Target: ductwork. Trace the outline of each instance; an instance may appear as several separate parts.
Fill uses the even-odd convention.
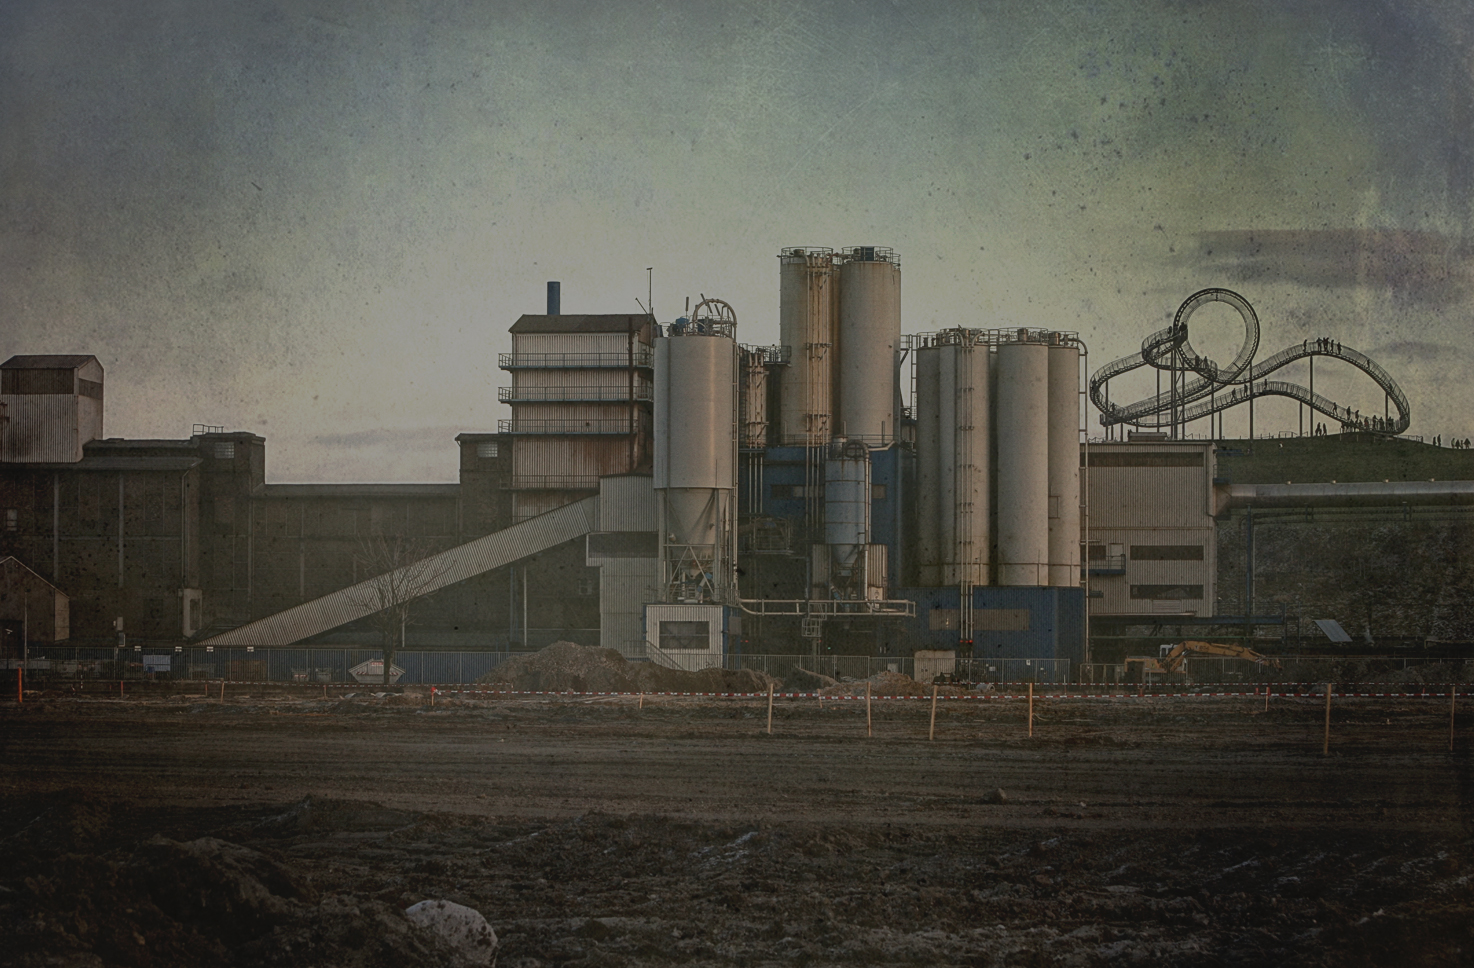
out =
[[[1217,485],[1214,489],[1214,510],[1216,516],[1237,508],[1284,508],[1325,507],[1330,508],[1416,506],[1474,506],[1474,481],[1376,482],[1289,484],[1247,484]]]

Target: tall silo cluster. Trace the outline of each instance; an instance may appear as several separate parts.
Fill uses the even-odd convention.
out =
[[[891,248],[855,245],[835,254],[833,249],[821,247],[787,248],[780,253],[780,341],[791,350],[790,362],[783,372],[779,438],[782,444],[824,447],[836,436],[880,447],[897,440],[896,404],[898,352],[901,340],[901,284],[899,259]]]
[[[1049,331],[953,329],[926,337],[916,353],[916,457],[917,461],[916,544],[920,579],[924,585],[1070,586],[1079,584],[1080,552],[1079,346],[1069,335]]]

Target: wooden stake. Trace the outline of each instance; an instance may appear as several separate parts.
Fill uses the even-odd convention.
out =
[[[643,690],[639,693],[637,709],[643,710]]]
[[[17,703],[23,703],[23,668],[17,666]]]
[[[931,707],[929,735],[928,740],[933,742],[934,738],[937,700],[938,692],[938,686],[934,683]]]
[[[222,703],[225,701],[226,681],[222,679],[220,699]]]
[[[1266,685],[1264,696],[1264,711],[1267,712],[1269,707],[1270,687]]]
[[[432,709],[434,704],[435,691],[435,687],[436,686],[432,685],[430,690],[429,697],[429,705]]]
[[[1331,698],[1333,687],[1333,683],[1327,683],[1326,688],[1325,721],[1324,728],[1323,755],[1328,755],[1329,751],[1330,721],[1331,713]]]
[[[770,683],[768,694],[767,719],[767,734],[772,736],[773,701],[774,699],[774,685]]]
[[[1457,692],[1457,684],[1451,684],[1450,701],[1449,744],[1450,753],[1454,750],[1455,730],[1455,719]]]
[[[1028,736],[1032,738],[1033,732],[1033,682],[1028,682]]]
[[[866,688],[866,705],[867,727],[867,737],[873,737],[873,731],[871,711],[871,684],[867,681]]]

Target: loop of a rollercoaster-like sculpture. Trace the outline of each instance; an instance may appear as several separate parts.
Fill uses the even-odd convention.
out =
[[[1410,424],[1410,407],[1404,392],[1384,369],[1364,354],[1329,341],[1306,340],[1301,347],[1290,346],[1257,364],[1254,358],[1261,342],[1258,316],[1245,298],[1229,289],[1208,288],[1193,294],[1181,305],[1169,327],[1151,334],[1143,342],[1140,352],[1105,364],[1090,377],[1089,394],[1104,427],[1122,424],[1143,428],[1159,428],[1182,424],[1237,406],[1257,397],[1280,396],[1295,399],[1343,427],[1391,436],[1405,432]],[[1263,379],[1291,362],[1319,356],[1347,362],[1373,379],[1398,411],[1395,417],[1364,416],[1296,383]],[[1188,319],[1197,308],[1211,302],[1224,302],[1237,310],[1245,323],[1244,341],[1232,361],[1223,367],[1195,351],[1189,342]],[[1173,373],[1175,389],[1123,405],[1107,401],[1110,380],[1144,366]]]

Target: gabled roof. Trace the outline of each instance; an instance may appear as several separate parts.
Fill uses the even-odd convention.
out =
[[[543,315],[523,314],[510,329],[511,334],[596,333],[626,333],[632,329],[638,334],[643,334],[650,326],[651,318],[644,314],[575,314]]]
[[[15,355],[0,365],[0,369],[73,369],[78,368],[90,362],[98,362],[94,355]]]
[[[8,572],[12,565],[22,570],[34,580],[64,595],[59,588],[36,572],[18,558],[14,556],[7,556],[0,559],[0,573]]]

